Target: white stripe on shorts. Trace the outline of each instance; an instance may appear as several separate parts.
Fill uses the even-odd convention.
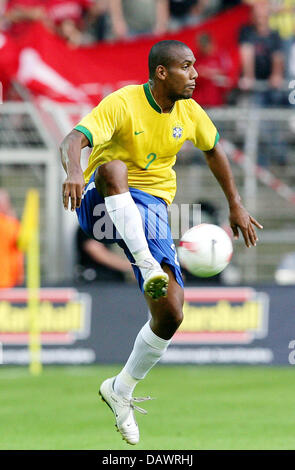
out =
[[[84,192],[82,196],[82,199],[84,199],[84,197],[88,191],[93,189],[96,188],[95,183],[96,182],[91,182],[87,187],[87,188]]]

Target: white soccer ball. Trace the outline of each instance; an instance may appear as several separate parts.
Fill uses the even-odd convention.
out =
[[[204,223],[193,227],[184,233],[180,241],[178,249],[178,254],[181,265],[193,275],[201,277],[211,277],[221,272],[230,262],[233,252],[233,248],[231,240],[227,233],[223,229],[216,225]]]

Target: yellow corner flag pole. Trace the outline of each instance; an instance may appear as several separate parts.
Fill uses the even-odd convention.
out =
[[[34,375],[38,375],[42,372],[41,353],[40,322],[39,314],[40,306],[39,292],[40,286],[40,266],[39,243],[39,195],[38,190],[30,189],[27,194],[22,220],[20,234],[18,242],[19,248],[27,254],[27,265],[26,272],[28,295],[29,325],[29,340],[30,362],[30,372]]]

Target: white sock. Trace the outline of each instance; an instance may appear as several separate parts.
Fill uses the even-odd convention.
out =
[[[142,328],[138,334],[132,351],[124,367],[116,378],[114,385],[114,391],[118,394],[126,397],[127,398],[131,398],[134,389],[138,381],[144,378],[152,367],[158,362],[165,352],[170,343],[171,339],[167,340],[158,337],[151,329],[148,321]]]
[[[124,367],[119,374],[117,376],[115,382],[113,386],[115,392],[119,395],[123,396],[129,400],[132,396],[133,391],[135,387],[138,382],[138,380],[133,378],[127,371],[126,371]]]
[[[139,211],[129,191],[128,192],[105,197],[105,206],[112,221],[125,243],[137,262],[139,261],[138,254],[141,262],[142,258],[152,257],[147,242],[143,227],[143,222]]]

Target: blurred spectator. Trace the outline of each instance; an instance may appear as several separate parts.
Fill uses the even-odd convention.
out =
[[[7,0],[5,7],[4,17],[7,24],[7,30],[10,35],[14,38],[25,33],[30,27],[32,22],[37,21],[42,21],[46,19],[46,0]]]
[[[220,0],[219,3],[220,10],[224,10],[232,8],[240,5],[243,4],[251,6],[253,6],[257,0]],[[265,0],[266,2],[269,0]],[[259,3],[260,0],[258,0]]]
[[[277,31],[282,41],[282,45],[286,63],[285,72],[286,77],[290,78],[294,77],[294,73],[292,76],[292,53],[291,49],[294,42],[295,32],[295,0],[269,0],[270,5],[271,9],[270,22],[270,26],[273,30]]]
[[[252,6],[252,24],[243,27],[240,33],[240,49],[242,65],[242,77],[239,84],[241,90],[250,92],[249,99],[255,106],[266,107],[274,106],[278,107],[289,103],[283,90],[284,80],[284,60],[280,38],[277,32],[270,30],[269,24],[270,12],[270,7],[267,1],[260,0]],[[287,164],[287,155],[286,144],[280,130],[274,121],[270,120],[262,120],[260,126],[260,143],[258,151],[258,164],[265,167],[271,163],[282,165]]]
[[[295,37],[292,42],[292,45],[290,51],[289,72],[289,76],[295,78]]]
[[[89,42],[89,40],[83,32],[85,27],[85,17],[87,13],[93,6],[92,0],[46,0],[47,14],[47,23],[52,25],[60,36],[66,39],[71,45],[76,46]]]
[[[2,30],[4,29],[5,19],[6,4],[6,0],[0,0],[0,30]]]
[[[277,31],[281,38],[291,38],[294,34],[295,5],[295,0],[268,0],[270,5],[270,25],[272,29]]]
[[[5,9],[5,19],[10,34],[14,37],[24,34],[33,21],[41,21],[48,27],[54,30],[72,45],[77,46],[98,40],[103,39],[105,35],[105,22],[107,6],[107,0],[8,0]]]
[[[23,281],[23,255],[18,248],[17,244],[20,228],[20,223],[17,219],[14,211],[11,205],[10,199],[7,191],[0,189],[0,270],[0,288],[9,288],[21,284]]]
[[[101,41],[105,39],[106,37],[108,26],[107,27],[108,5],[108,0],[93,0],[92,5],[87,11],[85,21],[85,30],[84,32],[91,42]]]
[[[1,79],[0,92],[0,105],[2,100],[4,101],[11,98],[12,92],[12,86],[11,88],[12,81],[16,74],[18,66],[18,57],[19,51],[17,45],[11,36],[4,32],[2,33],[0,28],[0,75]]]
[[[204,33],[197,37],[196,67],[199,75],[196,82],[196,88],[193,97],[200,105],[205,107],[225,105],[227,93],[234,84],[234,67],[232,59],[226,50],[222,49],[218,49],[213,39],[210,34]]]
[[[263,106],[274,105],[280,105],[282,101],[282,95],[281,91],[283,84],[284,61],[282,51],[280,38],[277,32],[270,30],[269,23],[270,8],[267,2],[261,0],[254,4],[252,8],[252,24],[243,26],[240,32],[240,49],[242,68],[242,77],[240,81],[240,86],[241,90],[248,91],[254,90],[255,92],[253,96],[255,104]],[[257,89],[257,80],[268,81],[264,89]]]
[[[168,26],[169,14],[169,9],[168,0],[109,0],[110,15],[111,19],[113,35],[115,39],[124,39],[144,34],[153,34],[158,35],[166,32]]]
[[[208,3],[208,0],[169,0],[169,8],[170,16],[169,29],[174,31],[180,29],[184,27],[193,25],[199,23],[202,19],[202,15],[204,10]]]
[[[130,263],[124,255],[120,255],[114,251],[114,247],[109,246],[88,237],[79,226],[77,233],[76,240],[78,257],[76,269],[76,280],[85,282],[100,281],[113,281],[120,282],[127,280],[134,279],[133,271]]]
[[[235,7],[236,6],[237,6],[244,2],[241,0],[222,0],[219,2],[219,6],[220,10],[224,10]]]

